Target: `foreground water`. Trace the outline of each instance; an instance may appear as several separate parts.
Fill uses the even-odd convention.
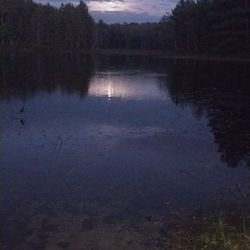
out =
[[[249,65],[238,63],[206,62],[187,60],[168,60],[146,57],[108,56],[92,58],[88,56],[56,55],[40,55],[26,54],[1,57],[1,90],[0,94],[1,108],[1,229],[1,248],[6,249],[143,249],[159,249],[168,247],[168,233],[176,229],[174,220],[181,218],[207,218],[232,211],[241,211],[247,208],[249,191],[250,111]]]

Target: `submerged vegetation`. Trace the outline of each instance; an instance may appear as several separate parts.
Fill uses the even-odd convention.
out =
[[[22,48],[57,48],[75,50],[83,49],[88,50],[93,48],[106,49],[151,50],[162,50],[170,52],[200,54],[226,54],[249,55],[250,38],[249,25],[250,8],[248,0],[182,0],[176,5],[171,14],[164,15],[158,23],[143,23],[105,24],[101,19],[96,25],[88,11],[86,4],[82,0],[77,7],[70,4],[62,5],[58,8],[48,5],[43,5],[35,3],[31,0],[0,0],[0,41],[1,47]]]

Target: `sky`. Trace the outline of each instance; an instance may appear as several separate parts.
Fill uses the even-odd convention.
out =
[[[95,20],[103,19],[106,23],[141,22],[157,22],[164,14],[169,13],[175,6],[178,0],[86,0],[84,1],[88,6],[91,14]],[[45,4],[50,3],[51,5],[60,6],[61,3],[69,3],[77,4],[80,0],[35,0],[36,2],[40,2]]]

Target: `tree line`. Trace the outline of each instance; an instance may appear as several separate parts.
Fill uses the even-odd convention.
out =
[[[129,24],[116,24],[108,25],[100,21],[97,25],[97,31],[98,45],[100,48],[125,49],[160,50],[175,51],[183,53],[189,52],[198,53],[215,53],[219,52],[224,53],[242,53],[249,52],[250,44],[249,19],[250,15],[250,7],[249,0],[180,0],[170,15],[164,15],[158,23],[147,23],[139,24],[135,23]]]
[[[177,50],[204,52],[204,51],[217,52],[244,52],[249,51],[249,24],[250,8],[249,0],[199,0],[195,1],[191,0],[181,0],[173,11],[169,17],[164,17],[162,21],[166,24],[172,26],[172,34],[173,48]]]
[[[62,5],[58,8],[48,5],[43,5],[35,3],[31,0],[0,0],[0,43],[2,47],[41,48],[86,49],[98,48],[101,49],[156,50],[172,51],[182,53],[249,53],[250,47],[249,16],[250,18],[250,0],[180,0],[170,14],[163,16],[159,22],[155,23],[140,23],[106,24],[101,20],[97,23],[94,22],[88,11],[86,4],[82,1],[76,6],[69,4]]]
[[[2,47],[39,48],[53,48],[76,49],[86,49],[91,48],[94,34],[94,22],[91,16],[89,15],[87,5],[80,0],[79,5],[75,6],[68,4],[62,5],[59,9],[48,4],[44,5],[35,3],[31,0],[0,0],[0,43]]]

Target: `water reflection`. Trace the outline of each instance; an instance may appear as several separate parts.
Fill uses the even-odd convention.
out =
[[[159,235],[164,223],[178,213],[187,216],[201,216],[244,207],[249,189],[248,171],[249,161],[249,86],[249,72],[246,65],[176,61],[145,57],[102,57],[92,58],[85,55],[42,55],[27,54],[9,58],[2,58],[1,71],[1,124],[2,132],[0,136],[2,150],[1,167],[1,218],[2,224],[0,238],[6,249],[56,249],[64,247],[71,249],[92,248],[97,249],[110,248],[110,244],[118,244],[120,248],[145,249],[153,249],[165,242]],[[238,166],[238,168],[230,168],[226,166]]]
[[[184,107],[188,105],[192,107],[193,112],[198,119],[204,115],[208,120],[208,124],[214,136],[214,140],[218,147],[218,151],[221,155],[221,159],[226,162],[229,166],[234,167],[239,166],[244,161],[249,163],[250,147],[250,98],[249,100],[250,92],[249,82],[250,76],[249,65],[238,63],[226,63],[206,62],[202,63],[195,61],[190,62],[180,61],[179,63],[170,65],[168,73],[168,79],[166,84],[167,90],[175,103]]]
[[[90,88],[88,94],[90,96],[107,97],[107,99],[111,101],[114,98],[141,99],[156,98],[166,98],[166,94],[159,89],[157,85],[153,85],[151,82],[159,77],[165,77],[165,75],[151,74],[139,71],[135,71],[129,70],[131,71],[126,71],[114,72],[116,71],[100,72],[96,73],[94,77],[91,79],[91,83]],[[123,83],[126,82],[126,84]]]
[[[17,55],[15,54],[11,56],[1,56],[0,71],[0,87],[0,97],[3,98],[15,97],[26,98],[41,92],[52,93],[59,89],[68,93],[76,93],[83,97],[87,94],[89,86],[89,82],[93,68],[93,65],[91,56],[85,55],[55,54],[37,54],[29,53],[25,54],[23,53]]]

